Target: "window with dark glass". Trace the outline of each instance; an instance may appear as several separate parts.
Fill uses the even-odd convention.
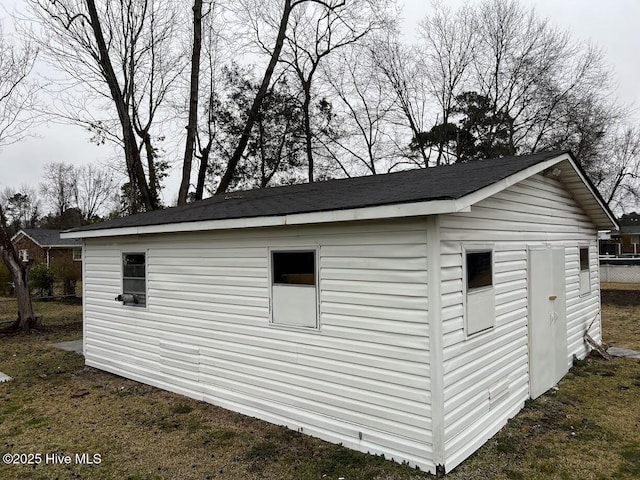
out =
[[[589,269],[589,251],[588,247],[583,247],[579,249],[580,263],[580,271],[590,270]]]
[[[272,252],[272,263],[273,285],[281,284],[288,285],[315,285],[315,251],[293,251],[291,252]]]
[[[123,291],[122,300],[124,305],[146,306],[146,259],[145,253],[123,253]]]
[[[469,290],[491,286],[493,284],[492,267],[492,253],[488,251],[486,252],[470,252],[466,253],[467,290]]]
[[[591,280],[590,276],[589,253],[589,247],[579,247],[579,267],[580,269],[579,273],[580,295],[590,294],[591,290]]]

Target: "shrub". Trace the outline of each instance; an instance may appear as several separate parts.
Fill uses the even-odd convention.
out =
[[[44,263],[34,265],[29,271],[28,276],[29,289],[33,290],[37,290],[39,296],[43,297],[45,296],[53,296],[53,288],[55,277],[53,273]]]

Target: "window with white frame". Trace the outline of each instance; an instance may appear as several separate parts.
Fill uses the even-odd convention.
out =
[[[465,321],[467,335],[472,335],[494,327],[495,321],[495,297],[493,271],[493,253],[491,249],[468,249],[464,250],[465,300],[466,304]]]
[[[74,248],[73,251],[73,260],[76,261],[81,261],[82,259],[82,248]]]
[[[28,250],[24,249],[21,249],[19,252],[19,257],[22,262],[28,262],[29,260]]]
[[[310,250],[270,250],[271,290],[271,324],[312,328],[317,328],[317,288],[316,249]]]
[[[590,270],[589,247],[579,247],[579,275],[580,291],[580,295],[584,295],[591,292],[590,275]]]
[[[146,253],[123,253],[122,257],[123,263],[122,273],[123,277],[122,286],[122,295],[118,298],[125,305],[146,307]]]

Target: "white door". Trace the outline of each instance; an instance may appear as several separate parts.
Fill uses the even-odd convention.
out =
[[[565,297],[565,254],[564,247],[556,248],[530,249],[528,262],[529,284],[529,358],[530,392],[531,398],[537,398],[558,382],[568,372],[566,306]]]

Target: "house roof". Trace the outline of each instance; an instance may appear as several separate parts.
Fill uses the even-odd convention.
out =
[[[21,235],[25,235],[41,247],[45,248],[50,247],[64,248],[71,247],[78,247],[82,246],[81,240],[73,238],[61,238],[59,230],[45,229],[21,229],[12,239],[13,242],[19,239]]]
[[[416,169],[386,174],[235,192],[219,195],[183,206],[143,213],[71,230],[63,236],[85,237],[207,229],[308,223],[444,213],[464,211],[481,198],[484,190],[487,196],[560,162],[569,162],[570,168],[565,173],[589,205],[594,223],[600,228],[613,228],[615,219],[593,185],[589,182],[569,151],[553,151],[423,169]]]

